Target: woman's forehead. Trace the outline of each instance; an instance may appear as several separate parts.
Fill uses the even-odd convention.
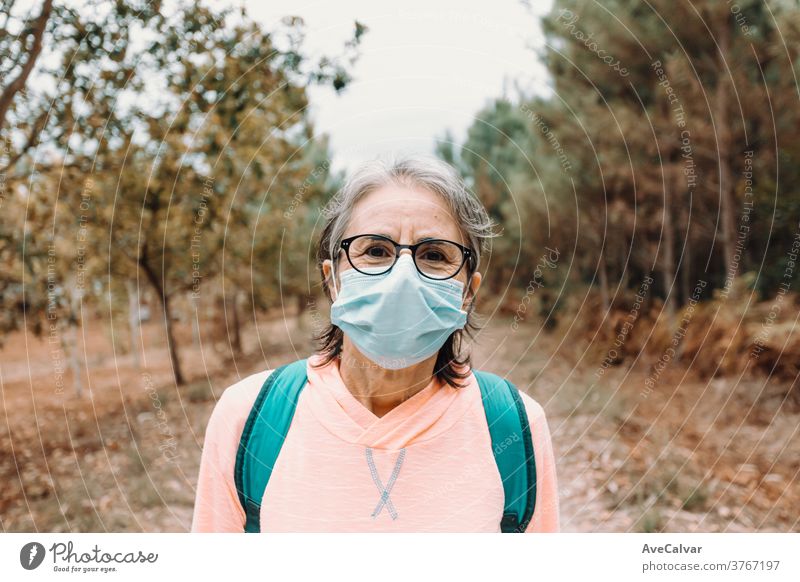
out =
[[[453,240],[461,240],[461,234],[459,225],[446,201],[439,195],[426,189],[391,184],[382,187],[366,195],[355,204],[347,231],[352,234],[367,233],[382,234],[392,237],[405,232],[413,233],[414,238],[433,237],[447,238]]]

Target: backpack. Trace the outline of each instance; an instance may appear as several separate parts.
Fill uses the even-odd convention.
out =
[[[239,444],[235,461],[234,478],[239,500],[246,514],[245,532],[260,532],[260,508],[263,495],[292,420],[300,394],[307,382],[306,366],[307,358],[277,368],[266,379],[247,418]],[[473,369],[479,385],[490,434],[493,452],[504,488],[505,500],[501,528],[502,533],[520,533],[525,531],[533,515],[536,497],[536,471],[531,432],[526,411],[518,390],[512,383],[494,374]]]

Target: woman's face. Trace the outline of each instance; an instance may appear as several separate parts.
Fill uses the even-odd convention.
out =
[[[414,244],[425,238],[432,238],[449,240],[468,247],[469,243],[463,236],[457,222],[446,203],[436,194],[425,189],[404,185],[388,184],[362,197],[354,207],[350,222],[344,234],[343,239],[361,234],[378,234],[386,236],[400,244]],[[467,290],[464,305],[477,292],[481,278],[480,273],[474,273],[468,283],[468,272],[466,263],[454,279],[462,282]],[[352,268],[343,250],[337,258],[335,272],[337,276],[336,288],[339,287],[338,274],[342,271]],[[331,273],[331,261],[327,260],[323,264],[324,276],[328,279]],[[401,253],[411,254],[410,249],[403,249]],[[329,280],[329,286],[335,298],[335,292]]]

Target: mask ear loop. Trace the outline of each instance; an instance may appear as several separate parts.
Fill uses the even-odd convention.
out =
[[[331,272],[330,274],[333,285],[333,288],[336,293],[336,297],[332,300],[338,299],[339,291],[336,285],[336,281],[335,266],[336,262],[338,262],[338,253],[336,259],[337,260],[331,260]],[[341,253],[341,248],[340,251]]]
[[[467,273],[468,274],[466,283],[464,287],[465,293],[462,302],[467,300],[468,297],[470,297],[471,290],[473,277],[475,272],[477,272],[477,263],[474,267],[474,271],[470,272],[470,266],[475,255],[470,256],[472,257],[468,257],[466,261]],[[470,299],[466,306],[467,314],[474,308],[475,296],[473,293]]]
[[[467,281],[464,287],[464,294],[462,298],[462,304],[469,299],[465,307],[465,311],[470,312],[474,305],[475,297],[473,294],[470,298],[471,293],[471,289],[472,275],[468,275]]]

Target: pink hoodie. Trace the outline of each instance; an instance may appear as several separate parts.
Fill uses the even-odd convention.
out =
[[[504,498],[502,483],[492,452],[490,437],[477,383],[473,374],[466,387],[455,389],[434,379],[423,389],[380,418],[363,406],[342,383],[337,359],[318,369],[309,364],[320,356],[309,357],[308,382],[300,396],[293,421],[264,494],[261,509],[261,529],[266,532],[499,532]],[[209,420],[203,448],[192,527],[193,532],[243,532],[245,517],[234,486],[234,465],[241,432],[258,392],[271,371],[265,371],[246,378],[228,388],[217,403]],[[543,408],[527,394],[521,393],[531,424],[537,472],[537,494],[535,511],[527,532],[554,532],[559,530],[558,504],[554,456]]]

